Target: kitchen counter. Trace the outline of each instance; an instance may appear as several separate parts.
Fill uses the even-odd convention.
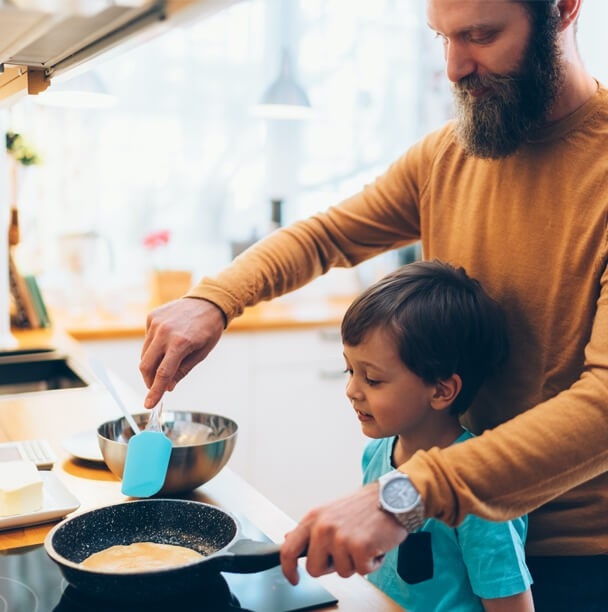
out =
[[[98,424],[121,415],[107,391],[83,368],[89,387],[23,394],[0,396],[0,441],[43,438],[49,441],[58,458],[52,472],[80,502],[79,512],[96,507],[120,502],[126,499],[120,490],[120,483],[104,466],[75,459],[62,447],[62,439],[79,432],[95,430]],[[294,525],[293,521],[229,468],[225,467],[215,478],[189,494],[188,498],[221,506],[234,513],[243,515],[276,542],[280,542],[286,532]],[[318,580],[339,599],[339,604],[331,609],[366,612],[370,610],[391,612],[402,609],[359,575],[344,580],[334,573]],[[55,522],[42,525],[16,528],[0,532],[0,550],[41,543]],[[31,331],[17,334],[22,348],[39,347],[44,343],[65,348],[78,360],[78,343],[57,332]],[[120,390],[128,398],[132,392],[118,380],[114,380]]]
[[[351,295],[310,299],[281,298],[268,302],[264,302],[246,309],[243,315],[233,320],[227,329],[227,332],[297,329],[324,326],[339,326],[343,315],[353,298]],[[75,314],[56,308],[52,310],[52,319],[55,326],[65,330],[74,338],[80,340],[118,339],[144,337],[146,318],[150,309],[144,304],[135,304],[124,308],[119,313],[100,309],[81,314]]]

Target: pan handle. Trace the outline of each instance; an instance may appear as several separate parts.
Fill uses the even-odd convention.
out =
[[[238,540],[226,550],[221,553],[221,557],[224,559],[222,571],[241,573],[252,573],[266,570],[280,565],[280,545],[273,542],[262,542],[246,538],[242,538]]]

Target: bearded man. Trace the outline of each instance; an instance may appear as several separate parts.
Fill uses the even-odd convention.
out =
[[[552,3],[535,1],[529,7],[531,19],[531,32],[523,55],[514,68],[503,73],[476,70],[465,75],[454,82],[454,96],[456,115],[456,132],[464,149],[475,157],[498,159],[514,153],[527,139],[532,130],[543,126],[554,102],[558,96],[563,80],[563,69],[560,61],[559,30],[560,24],[559,13],[552,10]],[[444,38],[444,44],[449,47],[449,41]]]
[[[334,570],[343,577],[373,572],[385,552],[400,544],[428,516],[457,527],[468,513],[501,522],[529,512],[527,559],[534,580],[533,593],[537,611],[608,611],[608,230],[608,91],[585,70],[576,47],[576,23],[583,0],[427,0],[427,22],[443,41],[447,76],[454,85],[456,119],[414,145],[369,187],[326,211],[271,234],[214,278],[205,278],[184,298],[150,313],[140,368],[149,390],[146,405],[151,407],[215,347],[226,324],[249,306],[296,289],[334,266],[352,266],[385,251],[421,240],[424,258],[444,260],[467,269],[505,309],[512,353],[502,372],[487,382],[467,414],[466,425],[479,437],[440,450],[418,451],[398,467],[401,499],[411,501],[390,512],[378,506],[385,489],[378,482],[366,485],[349,497],[311,510],[286,537],[281,549],[283,571],[291,582],[297,582],[297,556],[307,549],[306,569],[315,577]]]

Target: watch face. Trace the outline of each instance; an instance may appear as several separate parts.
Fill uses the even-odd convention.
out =
[[[382,497],[386,505],[399,512],[403,512],[412,508],[417,502],[419,495],[415,489],[406,478],[396,478],[385,484],[382,491]]]

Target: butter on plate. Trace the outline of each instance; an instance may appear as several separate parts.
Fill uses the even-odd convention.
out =
[[[23,460],[0,462],[0,517],[31,513],[40,510],[43,504],[43,480],[34,462]]]

